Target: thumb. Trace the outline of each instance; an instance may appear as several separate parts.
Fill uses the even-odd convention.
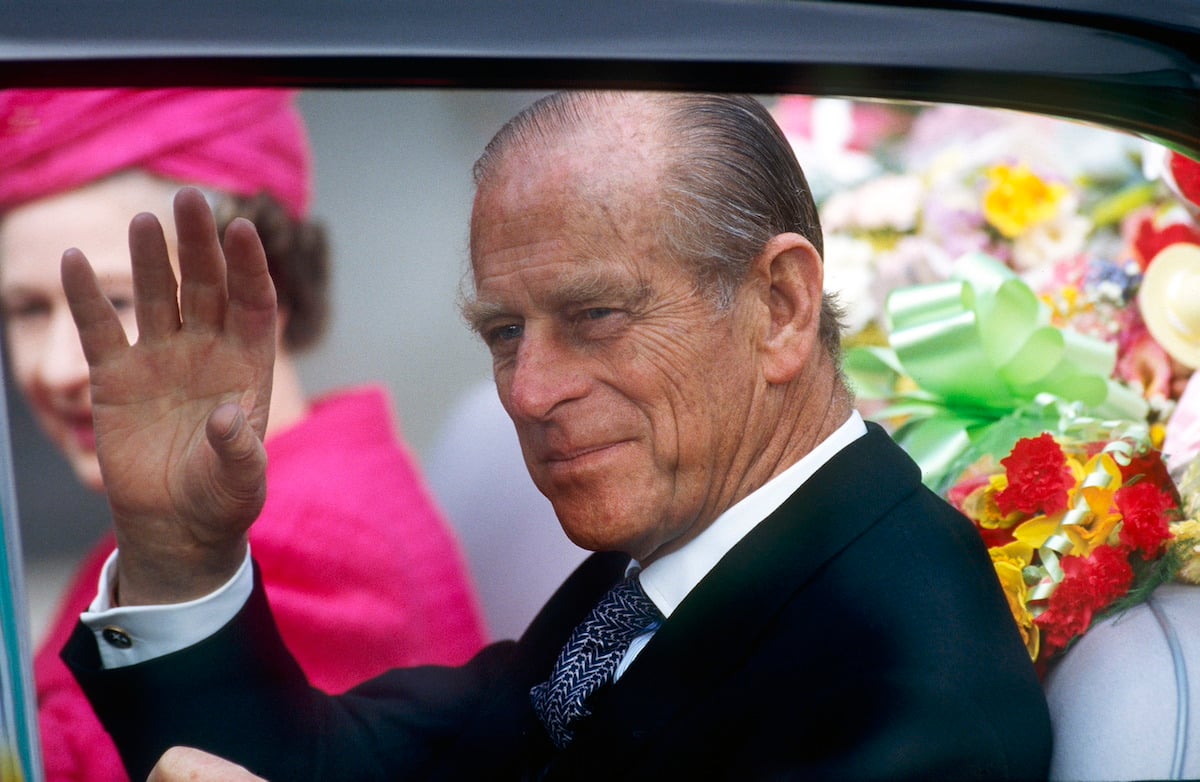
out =
[[[256,505],[253,512],[256,516],[265,496],[266,452],[262,442],[248,422],[242,409],[235,403],[226,403],[215,408],[206,422],[206,436],[217,457],[214,479],[226,495],[240,504],[251,503]]]
[[[213,755],[192,748],[179,746],[168,749],[150,773],[147,782],[199,782],[206,780],[225,782],[266,782],[261,778],[251,773],[241,766]]]

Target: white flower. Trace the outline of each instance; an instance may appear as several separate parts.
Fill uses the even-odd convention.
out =
[[[824,242],[824,291],[836,294],[845,311],[846,333],[851,334],[861,332],[879,313],[879,308],[873,293],[875,274],[875,250],[871,243],[864,240],[842,235],[829,235]]]
[[[1053,219],[1032,227],[1013,242],[1013,264],[1020,271],[1047,269],[1057,263],[1074,257],[1083,251],[1093,226],[1089,219],[1079,214],[1077,197],[1071,192],[1062,199],[1057,216]]]
[[[922,179],[915,175],[884,175],[872,180],[853,190],[834,195],[825,204],[821,211],[821,220],[828,231],[873,231],[888,230],[904,233],[912,232],[916,227],[922,201],[924,186]]]
[[[819,203],[849,187],[879,174],[881,169],[877,160],[868,153],[852,149],[849,145],[853,134],[853,102],[843,99],[819,98],[811,101],[811,124],[806,135],[789,131],[785,124],[785,133],[803,170],[815,200]]]

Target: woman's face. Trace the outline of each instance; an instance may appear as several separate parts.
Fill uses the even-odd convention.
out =
[[[129,220],[140,211],[153,212],[163,224],[174,257],[171,202],[178,185],[141,172],[127,172],[83,188],[32,202],[7,213],[0,221],[0,296],[11,374],[44,431],[63,453],[82,482],[95,490],[103,490],[93,432],[88,369],[61,285],[59,270],[62,251],[77,246],[89,258],[103,289],[118,311],[131,342],[136,338],[127,234]]]

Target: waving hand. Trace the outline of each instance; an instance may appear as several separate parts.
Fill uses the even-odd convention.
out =
[[[265,496],[266,455],[262,443],[267,421],[274,356],[276,301],[263,250],[252,223],[235,219],[220,243],[211,212],[200,191],[184,187],[174,201],[180,280],[176,283],[162,230],[154,216],[142,213],[132,220],[129,232],[138,338],[132,346],[83,253],[69,249],[62,258],[62,281],[89,365],[97,450],[119,544],[118,597],[122,605],[179,602],[207,594],[229,578],[244,558],[247,529],[260,512]]]

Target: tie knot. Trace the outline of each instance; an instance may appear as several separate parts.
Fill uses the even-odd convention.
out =
[[[601,635],[615,643],[627,644],[634,638],[662,621],[662,614],[644,592],[635,571],[613,587],[593,610],[584,624],[592,635]]]

